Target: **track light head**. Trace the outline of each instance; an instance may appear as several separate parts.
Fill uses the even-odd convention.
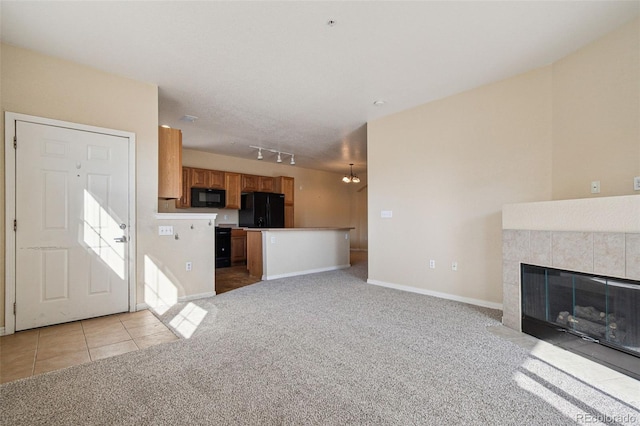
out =
[[[290,156],[290,165],[296,165],[295,161],[294,154],[289,152],[282,151],[272,148],[268,148],[266,147],[249,145],[249,147],[257,150],[257,159],[262,161],[264,157],[263,155],[263,151],[267,151],[267,154],[272,153],[277,154],[276,161],[278,163],[283,163],[282,155],[286,155]]]

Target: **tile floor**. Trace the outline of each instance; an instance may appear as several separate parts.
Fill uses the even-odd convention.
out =
[[[0,383],[6,382],[121,354],[178,339],[175,334],[171,331],[149,311],[119,314],[18,332],[14,334],[0,337]]]

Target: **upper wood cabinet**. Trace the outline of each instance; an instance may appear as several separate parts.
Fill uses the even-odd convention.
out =
[[[186,208],[190,207],[191,191],[191,169],[183,166],[182,171],[182,195],[176,202],[176,208]]]
[[[270,193],[274,192],[275,184],[275,179],[272,177],[259,176],[258,178],[259,186],[259,191],[264,192],[270,192]]]
[[[259,177],[254,175],[249,175],[243,174],[241,177],[241,192],[252,192],[259,191]]]
[[[225,172],[225,179],[226,201],[226,209],[241,209],[241,176],[239,173],[235,173]]]
[[[275,188],[275,178],[272,177],[243,174],[242,176],[241,189],[242,192],[274,192]]]
[[[225,189],[225,183],[224,172],[206,169],[191,168],[191,187]]]
[[[212,188],[225,189],[225,172],[221,171],[210,170],[209,177],[209,187]]]
[[[159,127],[158,156],[158,198],[165,199],[179,199],[182,194],[182,135],[181,130],[161,127]]]
[[[282,176],[275,178],[275,193],[281,193],[285,195],[285,205],[294,205],[294,178],[292,177]]]

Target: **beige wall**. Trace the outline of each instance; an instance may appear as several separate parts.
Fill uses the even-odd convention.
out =
[[[137,194],[136,212],[137,222],[137,271],[135,279],[138,305],[146,303],[145,287],[151,287],[159,279],[179,298],[187,300],[190,296],[208,294],[214,290],[213,273],[209,263],[200,260],[213,257],[212,236],[207,232],[192,232],[190,226],[180,221],[156,220],[155,215],[159,208],[169,212],[157,198],[157,149],[158,99],[157,86],[120,77],[67,61],[3,44],[1,50],[0,102],[3,113],[7,111],[132,132],[136,135],[137,178],[136,188]],[[363,181],[358,187],[341,184],[339,175],[318,171],[220,156],[185,150],[185,165],[275,176],[286,175],[296,177],[296,221],[298,226],[354,226],[358,228],[355,248],[366,247],[366,217],[352,195],[367,182]],[[157,236],[157,225],[170,223],[178,230],[185,228],[178,243]],[[4,325],[5,290],[4,261],[0,263],[0,327]],[[0,217],[4,226],[4,172],[2,174]],[[226,211],[228,218],[219,217],[218,224],[237,220],[237,212]],[[186,261],[193,261],[193,270],[187,274],[184,267]],[[0,152],[0,162],[4,170],[4,148]],[[4,113],[0,129],[4,140]],[[3,225],[0,229],[3,242],[5,230]],[[0,250],[4,260],[4,243]],[[154,275],[145,277],[145,271]]]
[[[137,237],[138,284],[137,291],[138,303],[143,302],[143,259],[145,253],[151,252],[162,260],[168,253],[154,253],[149,243],[155,227],[154,214],[157,201],[157,117],[158,105],[157,86],[143,83],[101,72],[84,66],[3,44],[1,48],[2,124],[2,137],[4,141],[4,112],[8,111],[95,126],[133,132],[136,136],[137,175],[146,177],[137,181]],[[4,262],[2,262],[2,284],[0,288],[0,324],[4,324],[5,291],[4,278]],[[4,217],[4,197],[2,198],[0,211]],[[4,148],[0,163],[4,170]],[[4,259],[4,242],[0,247]],[[4,172],[2,175],[2,188],[4,188]]]
[[[551,192],[551,69],[546,67],[511,79],[428,104],[369,123],[368,133],[369,215],[369,280],[375,283],[394,284],[462,298],[493,303],[501,303],[501,208],[504,203],[549,199]],[[381,218],[381,210],[392,210],[393,218]],[[436,269],[429,269],[430,259],[436,260]],[[450,264],[458,262],[458,270],[453,272]]]
[[[437,101],[369,123],[368,131],[369,211],[369,281],[405,286],[416,291],[444,294],[453,298],[498,303],[502,301],[501,209],[504,204],[567,198],[590,197],[590,181],[601,180],[602,195],[633,195],[633,177],[640,175],[640,74],[638,65],[640,20],[636,20],[618,30],[554,64],[516,77]],[[380,219],[380,210],[393,210],[393,219]],[[428,269],[429,258],[436,260],[436,269]],[[451,261],[458,261],[458,272],[451,271]]]
[[[183,149],[183,165],[187,166],[266,176],[289,176],[295,178],[295,190],[294,199],[296,227],[353,227],[351,245],[352,249],[367,249],[367,240],[366,203],[366,188],[360,192],[356,192],[366,186],[366,175],[360,176],[362,180],[359,184],[346,184],[341,181],[343,175],[294,166],[284,163],[280,164],[270,161],[248,160],[199,151]],[[237,210],[215,209],[175,209],[175,202],[159,200],[159,210],[165,212],[181,211],[196,212],[214,212],[219,214],[217,223],[225,223],[238,224]]]
[[[632,22],[557,62],[553,66],[553,199],[561,199],[634,194],[632,177],[640,175],[640,18]],[[590,182],[601,181],[601,193],[596,195],[590,193]]]

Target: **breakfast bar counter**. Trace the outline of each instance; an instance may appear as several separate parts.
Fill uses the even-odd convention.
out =
[[[286,277],[346,268],[350,267],[350,233],[351,227],[328,227],[326,228],[247,228],[247,265],[250,275],[265,280],[271,280]]]

